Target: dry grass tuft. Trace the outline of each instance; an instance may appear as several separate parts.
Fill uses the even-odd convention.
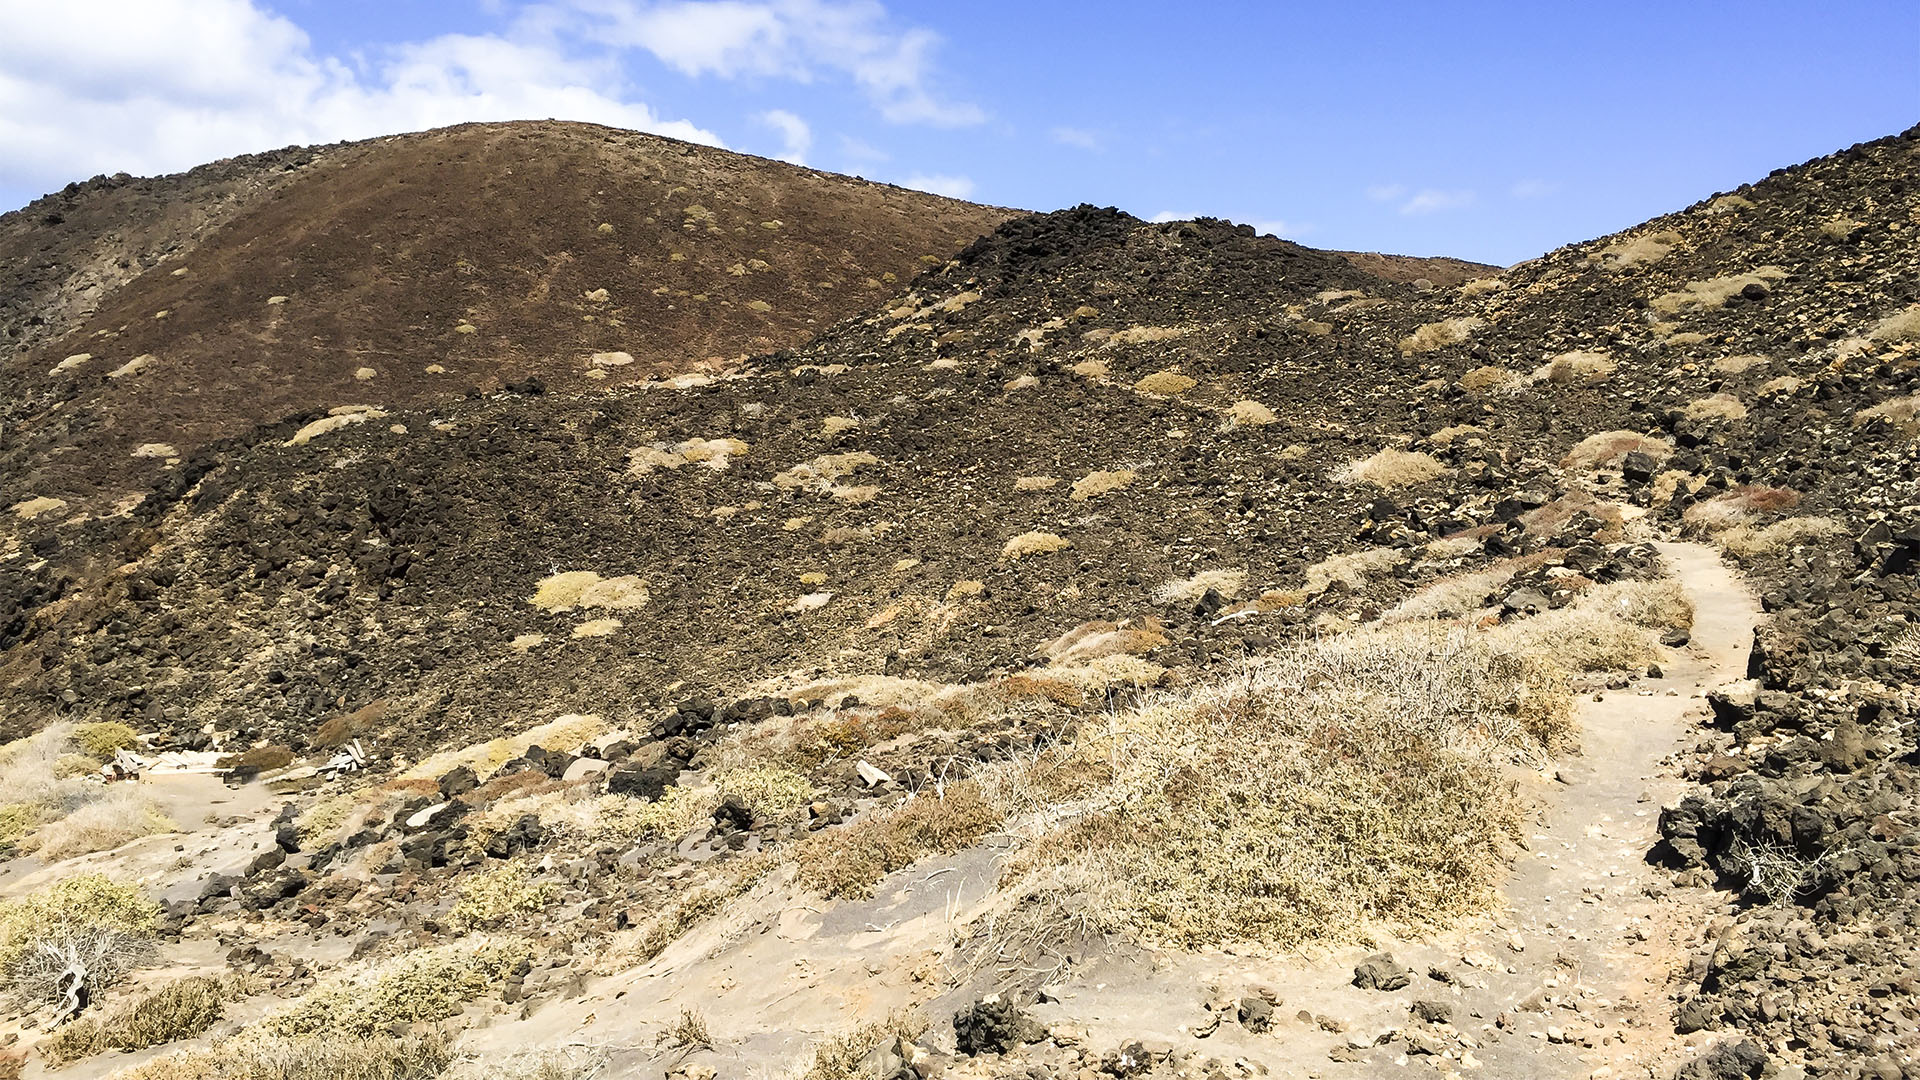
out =
[[[1084,501],[1128,487],[1137,477],[1137,470],[1129,469],[1094,471],[1073,484],[1069,496],[1073,501]]]
[[[1424,452],[1389,449],[1382,450],[1369,457],[1353,461],[1335,472],[1331,478],[1336,482],[1346,484],[1368,484],[1383,488],[1401,487],[1425,482],[1443,475],[1447,470],[1442,464]]]
[[[1905,397],[1895,398],[1856,412],[1851,421],[1853,426],[1858,427],[1875,420],[1884,420],[1898,429],[1910,433],[1920,432],[1920,393]]]
[[[1430,351],[1464,342],[1485,325],[1484,321],[1474,317],[1461,317],[1421,325],[1397,344],[1403,354],[1410,354]]]
[[[1134,384],[1134,389],[1142,393],[1158,396],[1175,396],[1189,391],[1197,385],[1197,380],[1173,370],[1164,370],[1144,377]]]
[[[1840,522],[1824,517],[1798,517],[1785,519],[1762,527],[1736,526],[1719,534],[1717,541],[1730,552],[1745,557],[1783,552],[1803,544],[1824,542],[1844,533],[1845,528]]]
[[[1458,381],[1461,388],[1469,392],[1487,394],[1508,392],[1519,388],[1525,382],[1518,373],[1497,365],[1486,365],[1469,370],[1463,374]]]
[[[1104,339],[1104,347],[1110,347],[1154,343],[1175,339],[1193,332],[1193,327],[1169,326],[1133,326],[1115,332]]]
[[[1598,385],[1611,376],[1616,369],[1616,363],[1607,354],[1581,351],[1574,351],[1559,355],[1534,371],[1531,377],[1534,382],[1548,382],[1553,384],[1587,387]]]
[[[458,1014],[468,1001],[494,990],[532,954],[526,941],[467,939],[460,942],[413,950],[317,988],[293,1005],[262,1020],[255,1029],[264,1034],[286,1038],[319,1035],[351,1035],[368,1038],[391,1031],[395,1025],[437,1022]]]
[[[1742,374],[1755,367],[1763,366],[1769,363],[1769,358],[1752,354],[1741,354],[1717,358],[1713,365],[1717,372],[1733,375]]]
[[[910,1014],[902,1012],[891,1014],[881,1021],[862,1024],[849,1031],[824,1039],[813,1047],[811,1060],[798,1080],[869,1080],[872,1070],[868,1068],[868,1058],[883,1047],[898,1039],[917,1040],[928,1028],[926,1021]]]
[[[894,808],[870,813],[830,833],[817,833],[800,842],[793,855],[799,884],[828,898],[868,897],[882,877],[931,854],[956,852],[973,845],[1002,822],[1001,815],[982,796],[976,783],[966,780],[947,785],[943,793],[923,793]]]
[[[1496,277],[1489,277],[1470,280],[1464,283],[1459,288],[1460,295],[1468,297],[1476,297],[1506,290],[1508,286],[1504,279]]]
[[[403,771],[398,779],[407,781],[434,780],[461,764],[471,767],[484,776],[508,761],[523,755],[529,747],[534,745],[571,752],[608,729],[604,721],[596,715],[568,714],[514,735],[435,754]]]
[[[732,459],[748,453],[749,445],[740,439],[720,438],[716,439],[691,439],[669,445],[664,443],[636,448],[628,452],[628,476],[639,478],[656,469],[676,470],[690,464],[700,464],[712,471],[724,471],[732,464]]]
[[[1581,440],[1562,461],[1563,468],[1585,470],[1616,466],[1630,453],[1643,453],[1654,459],[1656,463],[1665,461],[1672,454],[1673,446],[1666,438],[1624,430],[1598,432]]]
[[[1765,285],[1768,281],[1784,279],[1788,274],[1778,266],[1766,266],[1749,273],[1726,275],[1710,279],[1688,283],[1683,289],[1659,295],[1651,299],[1651,305],[1658,313],[1670,315],[1692,308],[1709,309],[1720,308],[1750,285]]]
[[[1056,638],[1041,644],[1037,651],[1055,664],[1079,663],[1116,655],[1142,655],[1168,642],[1157,619],[1146,619],[1137,624],[1096,621],[1083,623]]]
[[[121,1004],[98,1017],[85,1017],[63,1027],[41,1045],[42,1053],[56,1066],[110,1050],[132,1052],[195,1036],[220,1020],[230,988],[224,979],[205,976],[193,976],[176,980],[138,998]]]
[[[1271,410],[1257,401],[1242,400],[1234,403],[1229,410],[1228,424],[1230,428],[1267,426],[1276,422],[1277,418]]]
[[[1670,230],[1663,230],[1621,240],[1601,250],[1600,256],[1616,267],[1632,267],[1648,265],[1659,262],[1669,255],[1683,240],[1679,234]]]
[[[1337,581],[1352,589],[1359,589],[1368,579],[1390,573],[1399,566],[1403,558],[1403,554],[1393,548],[1373,548],[1329,557],[1309,567],[1305,573],[1306,591],[1310,594],[1321,592],[1330,584]]]
[[[1537,758],[1566,736],[1568,694],[1526,657],[1481,637],[1424,627],[1369,632],[1297,646],[1231,677],[1152,697],[1136,708],[1082,728],[1074,740],[982,776],[990,797],[1008,809],[1027,843],[1007,867],[1012,887],[1036,896],[1064,896],[1102,928],[1154,943],[1200,948],[1249,941],[1276,947],[1363,935],[1369,921],[1444,922],[1490,901],[1524,814],[1501,769],[1513,758]]]
[[[592,571],[569,571],[553,575],[539,582],[529,602],[545,611],[581,608],[597,608],[625,610],[643,608],[651,601],[648,584],[638,577],[630,575],[607,579]]]
[[[1050,489],[1058,485],[1059,480],[1051,476],[1023,476],[1015,478],[1014,487],[1016,491],[1026,492]]]
[[[863,450],[843,453],[822,455],[777,474],[773,482],[783,490],[805,490],[828,491],[841,479],[862,468],[878,464],[879,458]]]
[[[1158,587],[1151,593],[1153,601],[1160,604],[1184,604],[1197,602],[1211,590],[1226,600],[1236,598],[1245,589],[1248,577],[1246,571],[1229,569],[1203,571],[1186,578],[1169,580]]]
[[[177,831],[178,826],[163,814],[146,794],[131,786],[115,786],[104,790],[99,796],[60,818],[42,826],[33,836],[36,854],[43,860],[49,862],[83,854],[110,850],[144,837]]]
[[[1720,393],[1690,401],[1683,411],[1687,419],[1695,421],[1719,420],[1736,421],[1743,419],[1749,414],[1746,406],[1736,397],[1730,394]]]
[[[249,1032],[205,1048],[196,1048],[158,1057],[116,1076],[116,1080],[437,1080],[453,1061],[450,1039],[437,1031],[402,1037],[385,1034],[363,1037],[331,1033],[283,1039]]]
[[[1695,530],[1711,534],[1754,524],[1764,516],[1785,514],[1797,507],[1801,498],[1800,492],[1788,488],[1753,486],[1742,486],[1688,507],[1682,516],[1683,524]]]
[[[1053,533],[1035,530],[1010,538],[1003,547],[1001,558],[1007,561],[1018,561],[1028,557],[1056,552],[1071,547],[1071,542]]]

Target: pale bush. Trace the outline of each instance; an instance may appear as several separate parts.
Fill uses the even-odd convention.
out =
[[[749,445],[739,439],[719,438],[715,439],[693,439],[671,444],[659,444],[636,448],[628,452],[628,475],[637,478],[642,477],[656,469],[676,470],[689,464],[700,464],[712,471],[725,471],[735,458],[748,453]]]
[[[1843,533],[1845,529],[1840,522],[1824,517],[1797,517],[1785,519],[1763,527],[1738,526],[1721,533],[1717,538],[1723,547],[1736,554],[1747,557],[1784,551],[1803,544],[1826,541]]]
[[[1390,573],[1401,564],[1404,555],[1395,549],[1381,547],[1332,556],[1309,567],[1305,573],[1306,589],[1308,593],[1317,593],[1336,581],[1356,590],[1368,579]]]
[[[116,1080],[436,1080],[452,1061],[451,1043],[446,1036],[436,1031],[397,1038],[386,1033],[364,1037],[332,1033],[286,1038],[247,1033],[204,1048],[189,1049],[162,1056],[116,1075]]]
[[[1066,539],[1050,532],[1036,530],[1016,536],[1008,540],[1003,547],[1001,558],[1007,561],[1017,561],[1028,557],[1056,552],[1072,546]]]
[[[105,986],[150,958],[151,940],[157,928],[161,909],[136,886],[116,882],[102,874],[84,874],[62,880],[25,896],[0,903],[0,978],[11,996],[17,999],[45,998],[69,960],[91,961],[94,985]]]
[[[1679,234],[1670,230],[1661,231],[1625,238],[1601,250],[1601,257],[1619,267],[1630,267],[1648,265],[1659,262],[1669,255],[1683,240]]]
[[[1595,386],[1603,382],[1616,370],[1616,363],[1607,354],[1574,350],[1555,357],[1534,371],[1531,378],[1536,382],[1548,382],[1557,385]]]
[[[1164,370],[1144,377],[1134,384],[1134,389],[1143,393],[1156,396],[1175,396],[1189,391],[1197,385],[1197,381],[1189,376],[1173,370]]]
[[[43,825],[33,836],[36,853],[46,862],[88,853],[111,850],[138,838],[176,831],[178,826],[164,815],[145,793],[129,785],[115,785],[104,790],[100,796],[60,818]]]
[[[1633,625],[1656,629],[1670,628],[1683,630],[1692,628],[1695,612],[1692,602],[1683,588],[1671,579],[1618,581],[1593,586],[1580,597],[1579,606],[1611,615]]]
[[[1229,414],[1229,427],[1253,427],[1270,425],[1276,422],[1276,415],[1268,408],[1259,402],[1250,400],[1240,400],[1232,405]]]
[[[459,933],[499,927],[520,917],[537,913],[551,904],[559,894],[559,886],[551,882],[534,882],[529,867],[519,863],[507,863],[471,874],[460,883],[457,899],[448,916],[449,924]]]
[[[1442,464],[1424,452],[1399,450],[1388,448],[1380,451],[1369,457],[1353,461],[1335,472],[1332,479],[1343,484],[1369,484],[1383,488],[1401,487],[1425,482],[1443,475],[1447,470]]]
[[[774,477],[774,484],[784,490],[803,490],[828,491],[840,480],[858,470],[878,464],[880,460],[874,455],[863,450],[843,453],[821,455],[781,472]]]
[[[497,988],[533,951],[525,941],[465,941],[411,951],[372,965],[358,973],[317,987],[294,1005],[262,1020],[256,1027],[263,1034],[288,1038],[320,1034],[370,1037],[387,1032],[396,1024],[432,1023],[457,1015],[467,1001]]]
[[[1856,412],[1852,419],[1852,424],[1857,427],[1877,419],[1885,420],[1897,428],[1908,431],[1920,429],[1920,393],[1905,397],[1895,398]]]
[[[1430,351],[1464,342],[1485,325],[1483,320],[1472,317],[1461,317],[1448,319],[1421,325],[1397,344],[1400,352],[1410,354]]]
[[[1506,562],[1486,569],[1453,576],[1433,582],[1407,598],[1388,611],[1384,617],[1387,622],[1466,616],[1489,606],[1495,592],[1505,586],[1524,565],[1517,562]]]
[[[1784,375],[1769,380],[1760,387],[1759,393],[1763,396],[1789,395],[1798,391],[1804,384],[1804,380],[1790,375]]]
[[[1714,369],[1725,374],[1742,374],[1755,367],[1766,365],[1770,362],[1767,357],[1749,354],[1720,357],[1714,361]]]
[[[1491,901],[1523,809],[1502,771],[1511,759],[1534,760],[1565,736],[1568,694],[1545,678],[1531,681],[1529,661],[1475,636],[1420,627],[1407,631],[1375,631],[1296,646],[1233,675],[1149,698],[1137,707],[1085,725],[1071,741],[984,773],[980,783],[1026,841],[1007,866],[1010,887],[1038,898],[1056,897],[1107,930],[1150,942],[1193,947],[1249,942],[1284,948],[1315,940],[1355,940],[1377,921],[1443,923]]]
[[[1523,379],[1518,373],[1497,365],[1486,365],[1469,370],[1458,379],[1460,387],[1468,392],[1490,394],[1515,390],[1523,384]]]
[[[1687,419],[1695,421],[1717,420],[1737,421],[1745,418],[1748,414],[1747,408],[1738,398],[1724,392],[1691,401],[1682,411]]]
[[[605,722],[597,715],[567,714],[514,735],[435,754],[400,773],[400,779],[436,779],[458,766],[465,765],[484,775],[493,771],[508,761],[521,756],[533,745],[570,752],[608,730]]]
[[[1495,277],[1489,277],[1470,280],[1462,284],[1459,288],[1460,295],[1468,297],[1476,297],[1506,290],[1509,286],[1503,279]]]
[[[1133,326],[1118,331],[1105,338],[1104,347],[1113,347],[1161,342],[1178,338],[1193,332],[1193,327],[1169,326]]]
[[[1572,449],[1562,463],[1568,469],[1585,470],[1617,465],[1630,453],[1644,453],[1657,463],[1665,461],[1672,453],[1672,444],[1664,438],[1625,430],[1617,430],[1597,433],[1586,437]]]
[[[1776,266],[1765,266],[1748,273],[1726,275],[1705,280],[1688,283],[1683,289],[1659,295],[1652,299],[1651,306],[1662,314],[1674,314],[1690,308],[1708,309],[1721,307],[1748,286],[1786,278],[1786,271]]]
[[[609,1052],[599,1046],[565,1045],[528,1049],[505,1055],[457,1062],[446,1074],[447,1080],[590,1080],[602,1074],[609,1060]]]
[[[1151,595],[1154,602],[1161,604],[1183,604],[1196,602],[1211,590],[1227,600],[1237,597],[1245,587],[1248,575],[1244,570],[1211,570],[1197,573],[1189,577],[1170,580],[1157,587]]]

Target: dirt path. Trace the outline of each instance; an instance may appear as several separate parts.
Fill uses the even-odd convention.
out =
[[[1166,959],[1151,973],[1120,968],[1081,972],[1058,1004],[1039,1008],[1044,1019],[1085,1025],[1093,1047],[1136,1038],[1227,1062],[1242,1061],[1273,1077],[1372,1077],[1391,1065],[1483,1078],[1666,1077],[1690,1050],[1672,1031],[1669,981],[1699,941],[1716,900],[1707,889],[1675,890],[1667,873],[1644,862],[1656,838],[1658,810],[1684,790],[1676,755],[1707,710],[1703,695],[1718,684],[1743,677],[1758,605],[1711,548],[1665,542],[1658,547],[1698,609],[1692,639],[1655,678],[1639,680],[1628,689],[1586,695],[1580,708],[1583,750],[1538,779],[1538,795],[1549,805],[1504,891],[1506,908],[1476,924],[1427,940],[1382,943],[1413,975],[1411,985],[1388,993],[1351,987],[1353,968],[1366,951],[1349,949],[1284,961],[1205,956]],[[1201,1041],[1193,1033],[1208,1028],[1205,998],[1239,999],[1262,988],[1280,997],[1274,1032],[1255,1036],[1229,1020]],[[1434,1002],[1451,1015],[1451,1025],[1428,1024],[1408,1015],[1414,1001]]]
[[[1526,777],[1545,810],[1505,889],[1503,910],[1430,940],[1382,942],[1414,974],[1409,986],[1384,993],[1352,987],[1353,966],[1372,950],[1344,949],[1282,959],[1228,955],[1153,955],[1125,949],[1075,971],[1033,1015],[1097,1054],[1139,1039],[1150,1049],[1215,1059],[1233,1080],[1439,1075],[1490,1079],[1669,1077],[1688,1046],[1672,1034],[1669,980],[1684,964],[1713,913],[1714,893],[1671,889],[1668,874],[1645,863],[1661,806],[1684,790],[1676,762],[1714,686],[1743,676],[1757,605],[1710,548],[1664,543],[1660,549],[1697,606],[1692,644],[1675,652],[1659,679],[1641,679],[1626,690],[1586,694],[1580,710],[1584,749],[1549,774]],[[726,1076],[779,1072],[819,1038],[918,1002],[930,1016],[950,1016],[965,992],[924,1000],[950,954],[950,934],[995,902],[996,852],[976,849],[895,875],[874,899],[821,908],[768,893],[695,930],[649,963],[470,1034],[465,1049],[483,1054],[556,1041],[602,1046],[613,1052],[608,1076],[660,1077],[676,1060],[648,1050],[653,1036],[685,1008],[700,1009],[717,1043],[698,1059]],[[1230,1018],[1220,1024],[1205,1006],[1259,994],[1263,989],[1280,998],[1272,1031],[1255,1034]],[[1409,1015],[1416,1000],[1450,1014],[1451,1024],[1430,1024]]]

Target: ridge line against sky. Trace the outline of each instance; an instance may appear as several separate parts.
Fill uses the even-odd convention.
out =
[[[1699,4],[1189,4],[1177,10],[1125,0],[1099,6],[978,1],[964,6],[851,0],[190,0],[0,0],[0,210],[97,173],[167,173],[233,154],[477,121],[558,118],[628,127],[1001,205],[1046,209],[1082,202],[1116,205],[1150,219],[1219,215],[1316,246],[1452,256],[1504,264],[1625,227],[1850,143],[1894,133],[1920,120],[1920,5],[1869,0],[1813,5],[1757,0],[1734,11]]]

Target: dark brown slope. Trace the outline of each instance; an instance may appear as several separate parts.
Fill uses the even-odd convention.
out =
[[[187,225],[165,230],[153,268],[97,299],[97,309],[11,361],[5,376],[6,432],[0,463],[17,491],[69,499],[144,487],[165,457],[132,458],[139,446],[161,443],[181,451],[295,413],[352,403],[417,404],[536,375],[553,389],[572,390],[705,366],[796,343],[821,326],[870,306],[910,276],[1006,218],[1009,212],[647,135],[583,124],[543,122],[471,125],[326,149],[285,180],[267,162],[233,171],[279,180],[168,184],[119,220],[120,199],[94,200],[72,218],[40,203],[5,220],[6,255],[29,250],[51,230],[153,233],[142,216],[201,221],[236,199],[245,206],[197,242]],[[71,256],[113,259],[111,245],[67,242]],[[591,355],[629,353],[634,364],[593,366]],[[142,355],[153,359],[118,378],[110,374]],[[67,280],[56,267],[42,266],[35,280]],[[50,375],[69,355],[93,357]],[[93,294],[67,305],[76,314],[93,304]]]

